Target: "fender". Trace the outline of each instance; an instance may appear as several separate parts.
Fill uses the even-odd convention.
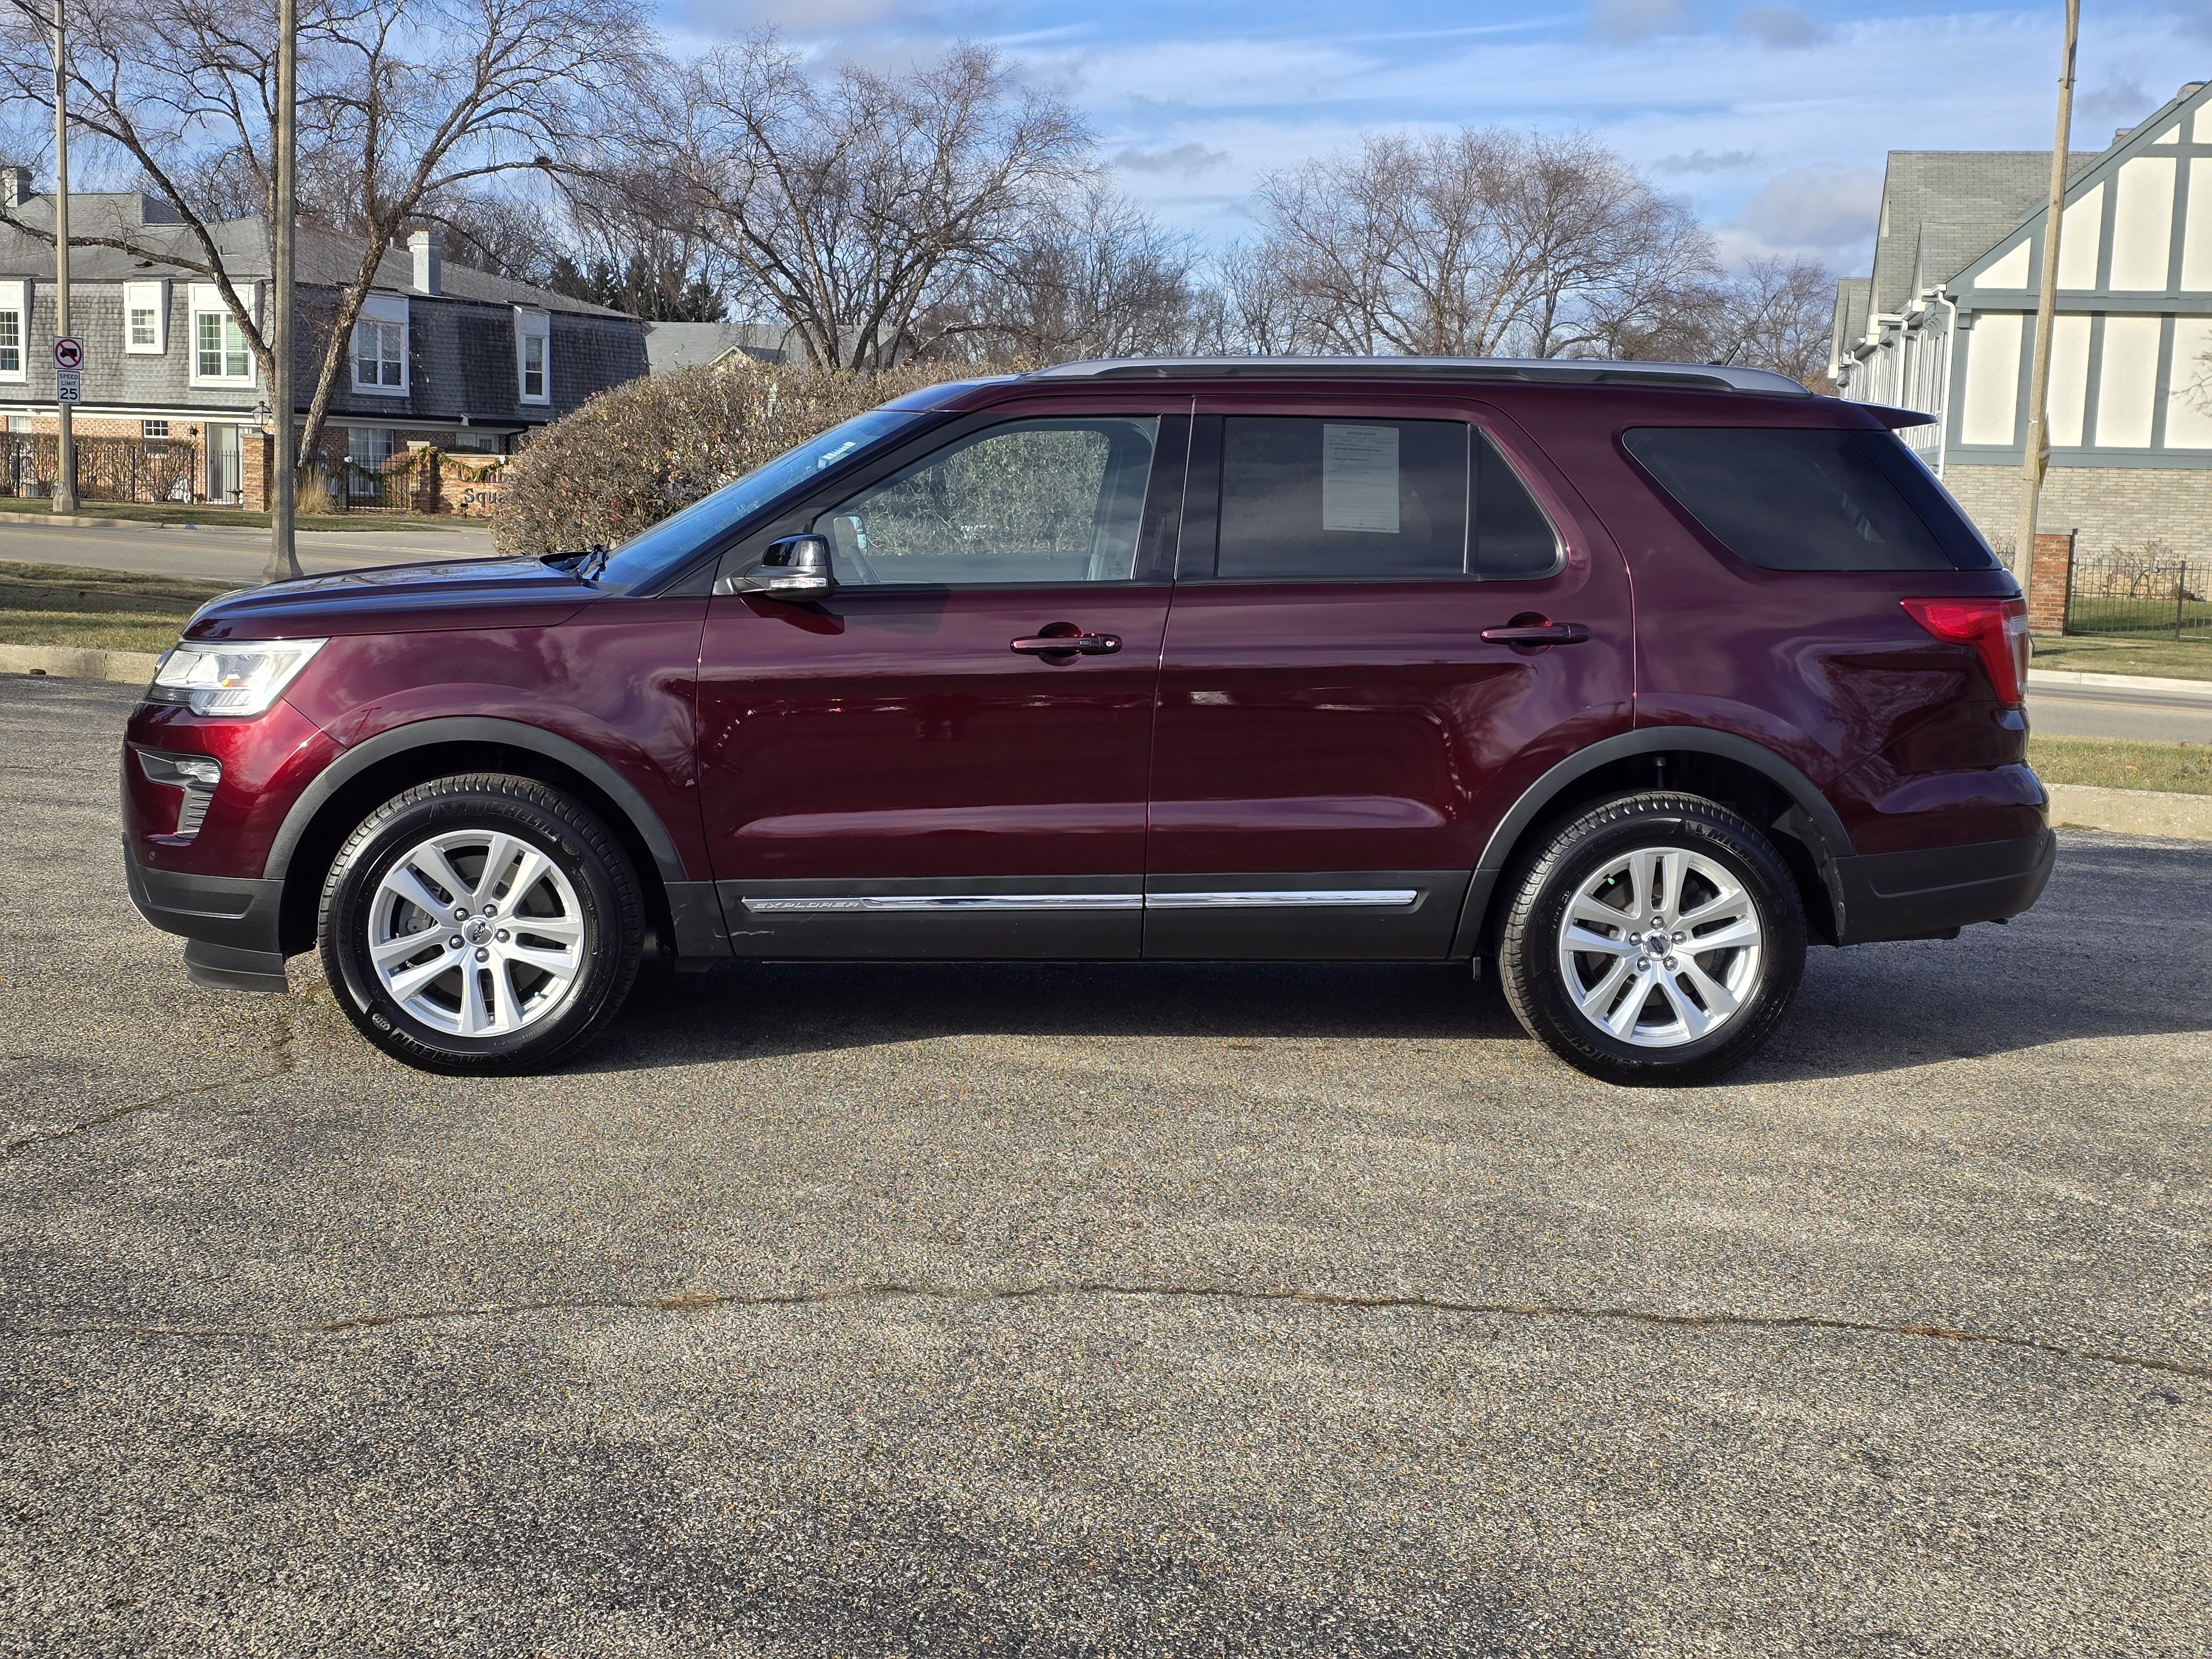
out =
[[[377,763],[416,749],[447,743],[488,744],[528,750],[549,757],[587,779],[615,804],[645,844],[665,885],[678,888],[690,879],[666,827],[637,789],[599,757],[569,739],[523,722],[489,717],[441,717],[411,722],[393,727],[343,750],[315,779],[290,809],[273,842],[264,874],[265,879],[283,879],[299,842],[323,805],[350,780]]]
[[[1492,832],[1474,871],[1452,955],[1478,955],[1490,898],[1521,836],[1571,785],[1599,768],[1635,757],[1669,752],[1705,753],[1739,763],[1765,776],[1794,802],[1793,827],[1810,853],[1839,918],[1843,913],[1843,896],[1837,860],[1852,854],[1852,842],[1840,816],[1815,784],[1789,760],[1760,744],[1733,733],[1692,726],[1640,727],[1595,743],[1556,764],[1524,790]]]

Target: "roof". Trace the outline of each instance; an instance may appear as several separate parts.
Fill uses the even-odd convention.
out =
[[[1840,278],[1838,282],[1832,322],[1831,372],[1866,334],[1874,279],[1869,276]]]
[[[1587,359],[1524,359],[1421,356],[1127,358],[1062,363],[1031,372],[1022,379],[1105,378],[1309,378],[1338,376],[1467,380],[1527,383],[1672,385],[1707,391],[1727,390],[1810,396],[1804,386],[1789,377],[1766,370],[1711,365]]]
[[[112,236],[169,256],[177,263],[149,262],[111,246],[74,247],[70,255],[73,282],[110,283],[141,278],[204,279],[186,264],[205,263],[197,236],[161,198],[133,192],[71,194],[71,237]],[[445,260],[441,264],[441,295],[459,300],[608,317],[625,316],[617,310]],[[364,245],[361,240],[302,226],[295,232],[295,278],[300,284],[336,287],[349,283],[356,273]],[[272,269],[265,222],[258,216],[214,224],[210,233],[234,282],[267,279]],[[55,258],[51,240],[0,224],[0,277],[52,278]],[[387,250],[378,264],[374,289],[414,295],[412,256],[404,246]],[[51,231],[54,198],[47,195],[32,198],[14,212],[25,224]]]
[[[1894,151],[1887,156],[1868,313],[1897,315],[1926,288],[1948,282],[2047,202],[2052,156],[2046,151]],[[2075,152],[2069,155],[2069,179],[2097,161],[2100,153]],[[1856,339],[1865,331],[1865,315],[1845,339]]]
[[[736,353],[771,362],[783,362],[792,356],[790,336],[795,331],[785,325],[718,322],[649,322],[645,323],[647,353],[652,374],[716,364]]]

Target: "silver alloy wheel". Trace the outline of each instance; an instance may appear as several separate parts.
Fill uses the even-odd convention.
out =
[[[416,846],[386,871],[368,909],[369,958],[385,989],[410,1016],[439,1030],[463,1037],[486,1038],[509,1035],[546,1018],[563,1004],[582,975],[586,944],[581,905],[568,877],[539,849],[503,830],[467,830],[442,833]]]
[[[1757,904],[1742,884],[1720,864],[1700,854],[1677,848],[1646,848],[1613,858],[1579,886],[1566,908],[1558,941],[1559,966],[1571,999],[1585,1018],[1617,1040],[1650,1048],[1675,1048],[1706,1036],[1729,1021],[1756,993],[1764,967],[1764,929]]]

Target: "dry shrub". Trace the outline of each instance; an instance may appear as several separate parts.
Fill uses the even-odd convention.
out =
[[[974,367],[948,363],[915,364],[869,374],[830,373],[739,359],[723,366],[696,368],[634,380],[605,392],[538,434],[501,476],[505,492],[494,521],[495,544],[503,554],[528,556],[620,542],[823,431],[910,390],[975,374]]]

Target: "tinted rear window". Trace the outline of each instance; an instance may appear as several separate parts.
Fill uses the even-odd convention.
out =
[[[1725,548],[1752,564],[1778,570],[1851,571],[1991,568],[1995,557],[1942,488],[1891,433],[1847,430],[1714,428],[1644,428],[1624,433],[1623,444],[1680,507]]]
[[[1559,543],[1551,524],[1487,435],[1462,422],[1231,416],[1223,420],[1217,577],[1234,580],[1334,580],[1435,577],[1529,578],[1550,574],[1559,564]]]

